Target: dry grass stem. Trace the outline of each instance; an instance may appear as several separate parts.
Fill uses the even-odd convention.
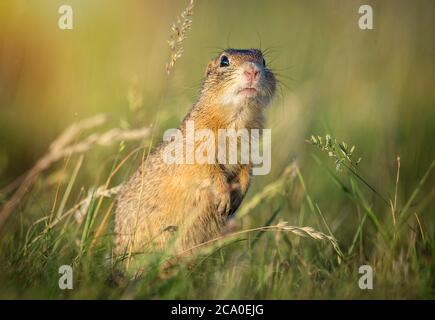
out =
[[[210,245],[216,245],[220,246],[224,244],[228,241],[234,241],[234,237],[237,237],[249,233],[261,231],[274,231],[289,232],[301,237],[309,237],[316,240],[326,240],[330,242],[338,256],[341,257],[341,252],[339,248],[337,240],[333,237],[316,230],[311,227],[307,227],[289,226],[287,222],[283,221],[275,225],[259,227],[240,231],[224,235],[216,238],[197,245],[185,250],[176,256],[179,257],[190,253],[193,251],[200,249],[212,249],[217,247]]]
[[[171,29],[171,33],[169,41],[168,39],[168,44],[170,48],[170,57],[169,61],[166,65],[166,73],[169,75],[176,62],[184,53],[183,42],[187,37],[187,32],[191,29],[194,4],[194,0],[190,0],[188,5],[182,13],[177,18],[176,22],[172,24]]]
[[[75,123],[69,127],[51,144],[47,153],[41,158],[37,162],[29,171],[19,186],[2,208],[0,212],[0,230],[8,218],[13,211],[33,185],[40,174],[54,163],[66,157],[76,154],[81,154],[86,152],[96,145],[105,146],[111,145],[116,142],[122,141],[144,139],[150,135],[151,129],[147,127],[131,130],[124,130],[115,128],[103,133],[95,133],[90,135],[79,143],[73,143],[83,131],[91,129],[101,125],[105,123],[108,118],[104,115],[98,115]]]

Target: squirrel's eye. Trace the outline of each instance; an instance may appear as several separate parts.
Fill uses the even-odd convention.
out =
[[[230,63],[228,57],[224,55],[224,56],[221,57],[220,63],[220,67],[226,67],[230,65]]]
[[[263,61],[263,66],[266,67],[266,62],[264,58]]]

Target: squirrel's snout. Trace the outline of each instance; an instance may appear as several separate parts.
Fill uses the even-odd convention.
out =
[[[250,64],[244,67],[244,69],[243,74],[247,82],[251,84],[258,82],[260,77],[260,69],[254,64]]]

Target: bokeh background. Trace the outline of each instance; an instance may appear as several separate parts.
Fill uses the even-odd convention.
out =
[[[398,202],[403,205],[434,158],[435,114],[435,1],[414,1],[303,1],[201,0],[195,1],[193,24],[184,43],[184,54],[176,63],[169,77],[164,71],[169,58],[168,40],[171,26],[188,1],[97,0],[89,1],[13,0],[0,2],[0,186],[6,186],[28,169],[44,154],[50,143],[71,123],[98,113],[108,113],[114,127],[133,128],[154,124],[158,127],[157,143],[165,129],[176,127],[195,101],[207,62],[224,47],[269,49],[266,58],[269,67],[276,71],[280,84],[279,95],[266,113],[267,127],[272,129],[272,172],[267,176],[255,177],[248,198],[280,176],[284,167],[294,160],[299,164],[307,187],[342,240],[348,243],[353,235],[354,207],[312,157],[313,153],[326,159],[304,140],[313,134],[330,134],[340,140],[356,145],[356,153],[363,158],[359,168],[361,174],[386,197],[392,198],[394,192],[397,156],[401,156],[401,172]],[[101,147],[87,155],[79,176],[77,190],[102,184],[118,149]],[[434,182],[432,173],[416,201],[423,199],[428,202],[421,214],[426,230],[434,230]],[[374,30],[358,29],[358,7],[363,4],[371,4],[374,11]],[[60,30],[57,25],[59,17],[58,8],[63,4],[72,5],[74,12],[74,30]],[[288,208],[280,214],[283,219],[298,224],[291,202]],[[254,218],[260,223],[266,219],[273,202]],[[51,205],[51,196],[37,199],[42,207]],[[380,203],[371,195],[375,207]],[[126,177],[122,175],[115,178],[120,182]]]
[[[168,90],[163,92],[168,79],[164,71],[169,55],[167,43],[170,33],[170,26],[186,5],[185,1],[68,1],[74,10],[74,30],[60,30],[57,25],[59,7],[66,1],[16,1],[0,2],[0,183],[5,184],[31,166],[46,149],[48,144],[71,122],[103,111],[131,125],[152,123],[156,115],[157,105],[161,103],[163,125],[176,125],[193,103],[207,62],[220,48],[269,47],[268,64],[281,75],[282,89],[280,96],[267,114],[268,126],[274,130],[274,168],[295,156],[304,159],[307,147],[303,138],[312,133],[331,132],[340,139],[356,144],[364,156],[365,168],[372,168],[373,177],[383,183],[382,174],[389,174],[388,169],[399,153],[405,166],[413,169],[407,179],[417,178],[433,157],[435,78],[433,61],[435,41],[435,10],[433,1],[382,1],[369,3],[374,7],[374,30],[362,31],[357,26],[359,1],[197,1],[194,13],[192,29],[184,43],[185,53],[177,63]],[[132,109],[128,96],[132,87],[144,98]],[[139,108],[144,110],[141,118],[131,116]]]

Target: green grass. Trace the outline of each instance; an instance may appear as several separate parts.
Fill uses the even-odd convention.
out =
[[[0,35],[5,35],[0,52],[0,206],[4,205],[23,180],[18,178],[43,157],[51,142],[71,123],[101,112],[109,114],[109,120],[100,126],[78,132],[69,143],[85,142],[91,133],[101,134],[117,127],[126,132],[134,128],[154,126],[153,136],[140,142],[114,138],[107,144],[90,143],[85,151],[56,159],[40,170],[0,232],[0,298],[101,299],[137,298],[164,299],[176,298],[341,299],[388,299],[435,299],[435,209],[434,168],[435,75],[433,71],[434,29],[434,4],[429,1],[384,1],[374,4],[375,30],[363,32],[356,27],[358,1],[317,1],[316,5],[302,1],[275,1],[257,4],[255,9],[247,10],[250,1],[199,1],[195,4],[192,28],[183,44],[185,53],[175,64],[169,78],[164,71],[170,55],[167,42],[171,24],[187,4],[161,1],[132,1],[128,5],[98,1],[76,4],[74,32],[64,33],[56,29],[58,3],[28,4],[24,1],[0,3]],[[259,47],[261,42],[263,49],[271,48],[266,58],[268,65],[275,69],[280,83],[279,95],[266,114],[266,128],[272,128],[272,172],[265,176],[256,176],[236,217],[239,230],[256,229],[206,246],[195,258],[183,259],[163,275],[160,267],[168,256],[156,254],[143,255],[140,259],[144,269],[140,276],[122,280],[117,286],[110,280],[118,268],[117,259],[112,258],[114,197],[98,197],[98,186],[114,187],[126,180],[154,144],[158,143],[165,129],[175,127],[194,102],[205,67],[215,50],[210,47]],[[331,238],[317,239],[274,228],[283,221],[292,226],[309,227]],[[74,273],[74,290],[60,290],[58,269],[63,264],[72,265]],[[374,290],[360,290],[358,268],[366,263],[374,269]],[[332,137],[326,148],[325,135]],[[83,206],[83,200],[90,195],[90,201]],[[327,239],[337,239],[336,247]],[[79,223],[76,213],[83,214]]]
[[[435,245],[432,232],[417,219],[417,211],[409,207],[426,183],[435,162],[428,169],[401,208],[395,208],[393,198],[390,206],[370,196],[373,192],[354,171],[342,172],[336,171],[322,154],[316,154],[316,158],[330,180],[331,187],[344,194],[348,200],[346,212],[356,215],[354,224],[346,226],[351,232],[347,242],[341,240],[343,224],[327,220],[314,196],[310,195],[301,170],[295,163],[290,165],[280,179],[273,182],[247,200],[240,211],[239,226],[274,226],[288,210],[302,226],[311,225],[339,240],[338,252],[329,242],[296,235],[285,231],[254,230],[211,246],[188,259],[182,259],[167,272],[162,272],[161,267],[168,257],[163,254],[145,254],[139,258],[141,272],[134,271],[116,285],[111,280],[119,268],[119,259],[111,255],[113,232],[107,216],[113,221],[112,199],[93,198],[88,208],[83,222],[79,224],[72,217],[74,210],[67,214],[58,214],[58,220],[50,225],[48,215],[34,222],[23,209],[6,227],[17,232],[5,232],[1,244],[1,298],[79,298],[94,299],[141,298],[188,299],[211,298],[249,299],[324,298],[434,298],[434,256]],[[58,268],[64,264],[72,265],[74,272],[74,290],[61,291],[58,287]],[[367,263],[374,268],[374,289],[363,291],[358,288],[358,267]],[[63,209],[83,160],[81,156],[75,165],[71,164],[72,176],[60,186],[62,194],[58,209]],[[260,213],[269,218],[265,222],[255,218]]]

